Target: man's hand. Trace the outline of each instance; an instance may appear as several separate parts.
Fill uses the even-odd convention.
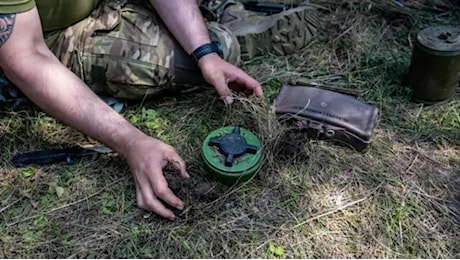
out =
[[[150,2],[156,10],[168,28],[187,53],[192,53],[195,49],[204,44],[211,42],[208,31],[196,0],[170,0],[166,1],[158,0],[150,0]],[[230,89],[243,92],[247,94],[254,94],[261,97],[263,94],[260,84],[240,69],[222,59],[216,54],[209,54],[204,56],[199,60],[198,64],[206,81],[215,87],[219,95],[227,105],[233,102]]]
[[[250,95],[254,94],[260,98],[263,94],[262,87],[257,81],[240,69],[224,60],[214,53],[202,57],[199,61],[198,64],[202,72],[204,79],[210,84],[214,86],[221,99],[227,104],[231,104],[233,101],[232,95],[230,89],[245,93],[246,95]]]
[[[105,103],[98,97],[74,74],[60,63],[46,45],[41,30],[42,28],[37,9],[33,8],[29,11],[21,13],[0,16],[0,22],[9,25],[0,30],[0,66],[3,71],[14,84],[19,87],[26,96],[45,111],[62,122],[97,140],[118,152],[127,159],[133,174],[136,184],[138,206],[153,211],[166,218],[174,220],[174,214],[163,205],[160,200],[179,209],[183,208],[183,202],[174,195],[169,189],[163,174],[163,167],[171,162],[186,178],[185,163],[172,147],[143,133]]]
[[[176,197],[169,187],[163,173],[163,168],[170,163],[184,178],[189,178],[184,160],[179,156],[172,146],[166,144],[158,140],[147,137],[146,138],[134,140],[126,154],[126,158],[133,174],[136,186],[137,204],[139,208],[154,212],[159,215],[170,220],[174,220],[175,216],[171,210],[167,209],[162,202],[166,203],[180,211],[185,207],[183,201]]]

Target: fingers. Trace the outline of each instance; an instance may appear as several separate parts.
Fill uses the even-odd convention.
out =
[[[154,197],[152,193],[146,193],[142,195],[144,195],[145,196],[145,204],[143,204],[149,208],[146,208],[150,211],[152,211],[158,215],[164,218],[168,219],[172,221],[175,220],[175,216],[173,212],[165,207],[158,199]]]
[[[242,91],[249,95],[254,94],[259,97],[263,96],[262,86],[254,79],[242,70],[235,66],[214,55],[208,55],[200,59],[199,65],[204,77],[207,82],[214,86],[220,98],[227,104],[233,103],[232,94],[230,90],[229,85],[236,91]]]
[[[183,210],[184,206],[184,202],[174,195],[174,194],[168,186],[166,179],[161,175],[154,175],[158,177],[148,180],[142,180],[136,181],[136,193],[138,206],[143,209],[147,210],[152,211],[160,216],[171,220],[175,220],[175,215],[170,209],[166,208],[160,200],[160,199],[171,206],[179,210]]]
[[[214,80],[213,84],[219,96],[224,102],[225,104],[229,105],[233,103],[232,93],[228,87],[227,82],[223,74],[222,76],[216,77],[215,76]]]
[[[178,155],[176,151],[173,151],[170,155],[168,159],[168,160],[176,170],[180,172],[181,176],[185,178],[190,178],[190,176],[186,170],[186,164],[184,160]]]
[[[173,147],[155,139],[149,139],[144,142],[140,142],[135,154],[131,154],[127,158],[133,174],[136,186],[136,198],[138,207],[155,213],[162,217],[172,220],[175,220],[175,214],[167,207],[168,205],[182,211],[184,207],[184,202],[175,195],[169,187],[163,172],[163,168],[170,162],[175,169],[179,171],[182,176],[186,178],[190,177],[186,170],[186,165],[184,160],[178,154]]]
[[[143,181],[136,182],[136,192],[138,207],[150,211],[152,211],[162,217],[171,220],[175,220],[175,216],[173,212],[165,207],[155,196],[150,183],[147,180]]]
[[[229,86],[230,85],[234,90],[239,91],[243,91],[246,95],[250,95],[254,94],[258,97],[263,97],[263,92],[262,87],[259,82],[254,79],[242,71],[240,69],[239,72],[227,78],[224,77],[216,79],[214,85],[216,90],[223,101],[228,105],[233,103],[233,100]]]
[[[249,84],[250,88],[252,89],[254,94],[258,97],[262,97],[263,96],[263,92],[262,87],[260,84],[260,83],[253,79],[252,82],[253,80],[253,82]]]
[[[184,205],[183,201],[178,198],[172,191],[168,186],[168,184],[166,180],[163,175],[158,175],[158,177],[154,179],[156,180],[151,180],[151,185],[155,195],[166,203],[175,208],[179,210],[183,210],[184,206]]]
[[[254,79],[242,71],[240,70],[236,75],[234,79],[230,79],[229,81],[237,84],[241,86],[243,86],[244,92],[248,95],[254,94],[258,97],[262,97],[263,95],[262,87],[259,82],[258,82]]]

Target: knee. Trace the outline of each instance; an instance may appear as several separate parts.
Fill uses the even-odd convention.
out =
[[[221,44],[225,60],[234,65],[238,65],[241,60],[240,56],[241,52],[240,49],[240,45],[236,36],[222,24],[212,22],[208,24],[208,29],[212,40],[217,41]]]

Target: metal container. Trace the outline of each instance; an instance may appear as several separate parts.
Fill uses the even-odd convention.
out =
[[[258,171],[262,165],[263,157],[262,146],[260,141],[253,133],[246,129],[239,127],[228,126],[216,130],[210,133],[203,143],[202,148],[202,156],[204,160],[206,168],[213,176],[225,183],[238,183],[246,181],[252,178]]]
[[[450,99],[454,96],[456,87],[458,86],[460,79],[460,27],[448,26],[437,26],[424,29],[418,33],[412,55],[408,78],[408,82],[413,90],[413,101],[430,104],[451,100]]]

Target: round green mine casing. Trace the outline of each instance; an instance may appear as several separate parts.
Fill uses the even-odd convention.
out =
[[[204,141],[202,147],[202,156],[207,170],[216,178],[226,183],[234,183],[247,181],[253,177],[259,170],[263,160],[263,152],[261,142],[253,133],[246,129],[240,127],[230,126],[220,128],[210,133]],[[225,155],[225,152],[241,150],[241,144],[248,147],[247,151],[234,156]],[[219,140],[225,140],[225,149],[213,142],[219,142]],[[231,163],[226,161],[228,160],[232,161]]]
[[[409,84],[413,90],[413,99],[418,102],[431,104],[448,101],[454,96],[456,87],[459,85],[460,75],[460,26],[436,26],[424,29],[418,33],[413,50],[408,78]]]

